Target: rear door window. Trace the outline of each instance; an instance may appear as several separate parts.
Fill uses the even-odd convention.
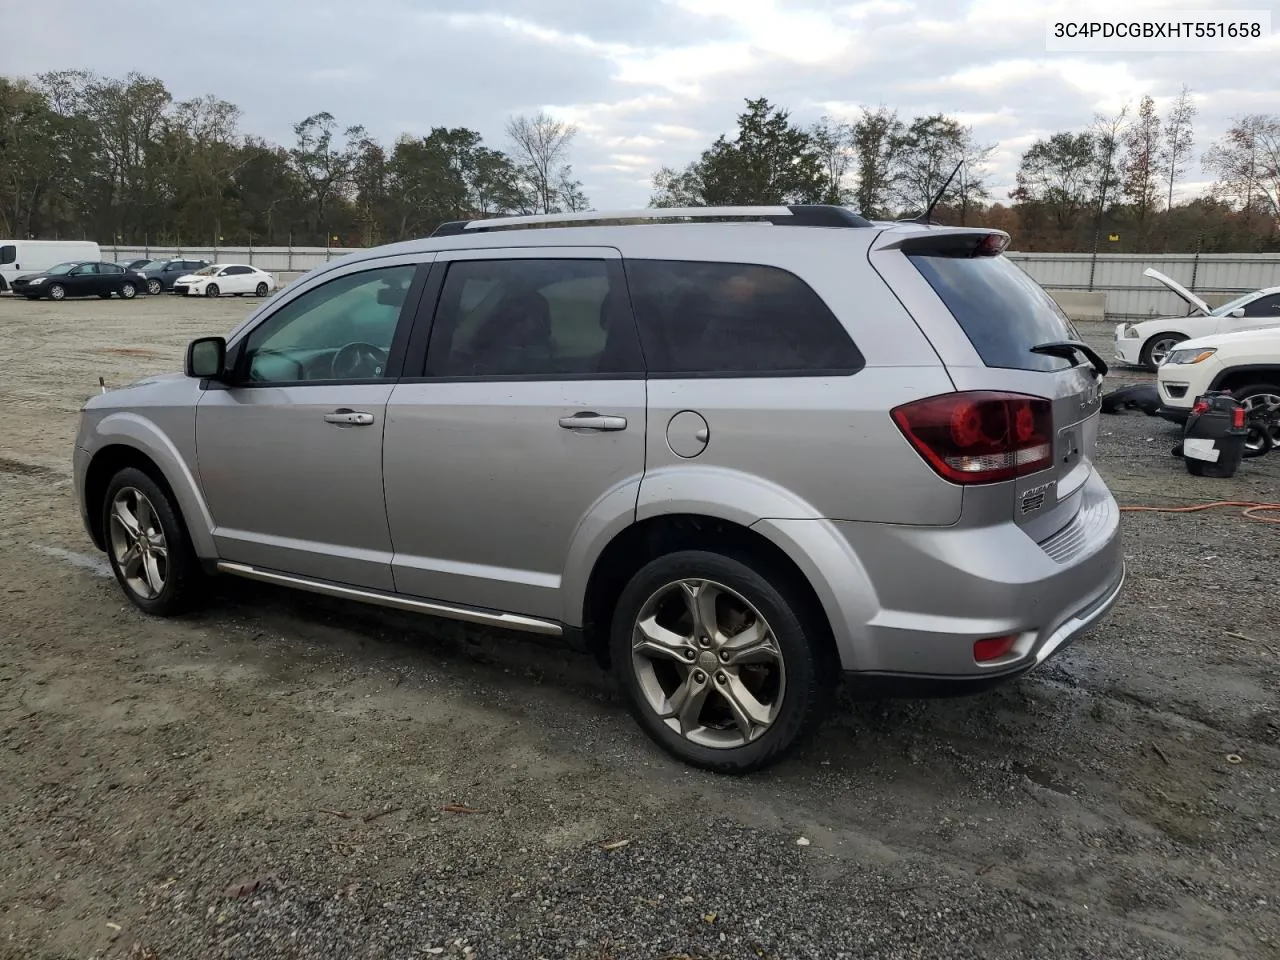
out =
[[[775,267],[734,263],[627,259],[626,270],[649,374],[655,376],[747,376],[846,375],[864,367],[864,359],[845,329],[818,294],[796,275]]]
[[[1033,353],[1030,348],[1043,343],[1079,339],[1075,329],[1055,301],[1030,277],[1004,256],[972,256],[966,251],[939,250],[906,255],[945,304],[987,367],[1036,371],[1055,371],[1070,368],[1071,362],[1062,358]]]
[[[16,245],[6,245],[0,246],[0,265],[13,264],[16,260],[17,254]]]

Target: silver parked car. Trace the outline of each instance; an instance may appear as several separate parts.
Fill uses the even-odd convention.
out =
[[[822,717],[841,674],[877,695],[969,691],[1012,678],[1044,662],[1110,609],[1124,581],[1118,507],[1093,466],[1104,366],[1042,289],[1002,255],[1009,237],[996,231],[870,222],[842,208],[801,206],[599,213],[447,224],[429,238],[360,252],[317,269],[259,308],[229,335],[191,342],[184,371],[95,396],[84,407],[74,456],[76,491],[86,526],[135,605],[157,616],[182,610],[213,571],[468,622],[569,637],[588,646],[613,670],[639,723],[658,743],[687,762],[725,772],[748,772],[778,760]]]

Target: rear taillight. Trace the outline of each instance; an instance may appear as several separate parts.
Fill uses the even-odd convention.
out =
[[[957,484],[973,484],[1005,481],[1046,469],[1053,461],[1053,424],[1051,403],[1047,399],[1019,394],[986,391],[952,393],[916,401],[891,410],[891,416],[913,446],[942,477]]]
[[[1233,427],[1238,429],[1246,427],[1246,411],[1244,407],[1238,406],[1232,410],[1233,418]]]

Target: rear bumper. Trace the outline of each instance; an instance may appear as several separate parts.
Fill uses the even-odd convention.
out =
[[[1080,510],[1068,526],[1040,544],[1012,521],[977,528],[900,526],[889,524],[816,521],[768,521],[775,538],[795,558],[802,550],[807,574],[829,617],[843,669],[872,685],[921,681],[925,687],[957,684],[975,689],[1007,680],[1038,666],[1106,614],[1120,594],[1125,574],[1119,509],[1098,473],[1093,472],[1082,488]],[[998,660],[978,664],[973,655],[974,641],[1011,635],[1017,638],[1010,653]],[[834,545],[821,540],[833,534],[840,539]]]
[[[1025,658],[1015,669],[979,676],[935,676],[905,673],[852,672],[847,674],[848,682],[856,694],[871,697],[942,697],[972,695],[992,688],[1028,673],[1067,648],[1073,641],[1086,632],[1109,612],[1121,595],[1125,578],[1125,570],[1122,563],[1119,577],[1110,590],[1088,604],[1053,631],[1030,657]]]

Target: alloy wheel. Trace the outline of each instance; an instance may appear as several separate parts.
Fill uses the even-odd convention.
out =
[[[1267,442],[1261,433],[1265,431],[1269,435],[1271,448],[1280,447],[1280,396],[1272,393],[1261,393],[1252,395],[1241,402],[1245,409],[1249,430],[1245,440],[1245,448],[1251,451],[1257,451],[1267,447]]]
[[[692,743],[711,748],[729,749],[744,746],[763,735],[778,716],[785,692],[785,667],[780,645],[766,620],[750,602],[727,586],[706,580],[684,579],[663,585],[643,604],[633,627],[632,664],[644,701],[668,727]]]
[[[1180,340],[1176,338],[1167,337],[1157,340],[1152,344],[1150,352],[1150,358],[1153,366],[1159,366],[1167,357],[1170,352],[1175,349]]]
[[[164,589],[168,567],[168,544],[154,507],[145,494],[133,487],[123,487],[113,498],[109,520],[109,538],[111,550],[121,577],[126,587],[144,600],[156,599]]]

